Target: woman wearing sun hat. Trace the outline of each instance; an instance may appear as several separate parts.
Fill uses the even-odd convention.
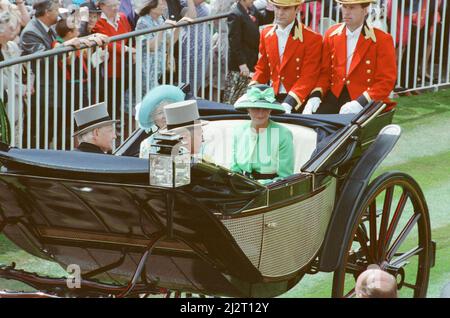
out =
[[[151,136],[141,142],[139,158],[149,158],[149,153],[152,148],[151,144],[153,144],[153,133],[161,129],[166,129],[167,127],[166,118],[164,114],[164,106],[173,103],[183,101],[185,98],[185,93],[178,87],[170,85],[161,85],[154,88],[147,93],[139,106],[136,106],[137,118],[140,128],[141,128],[152,134]]]
[[[285,109],[281,104],[276,102],[275,95],[273,88],[266,85],[255,85],[248,88],[247,93],[240,98],[235,104],[235,109],[239,110],[248,111],[251,121],[243,124],[236,129],[233,138],[231,170],[248,176],[262,183],[268,183],[293,174],[294,168],[294,154],[293,139],[291,131],[287,128],[269,119],[270,114],[281,114],[285,113]]]

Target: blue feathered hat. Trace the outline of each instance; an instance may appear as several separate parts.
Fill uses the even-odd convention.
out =
[[[160,85],[150,90],[145,96],[141,103],[141,106],[138,115],[139,126],[143,129],[151,129],[154,124],[152,117],[152,114],[160,104],[161,102],[166,101],[173,103],[183,101],[185,98],[185,93],[179,88],[175,86],[171,85]]]

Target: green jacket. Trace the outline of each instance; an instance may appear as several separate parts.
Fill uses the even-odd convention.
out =
[[[233,138],[231,171],[243,173],[244,171],[250,173],[254,171],[261,174],[278,174],[278,177],[272,180],[258,180],[262,183],[266,183],[292,175],[294,170],[294,150],[292,133],[289,129],[269,119],[269,123],[268,128],[258,134],[251,127],[251,121],[240,126],[235,130]]]

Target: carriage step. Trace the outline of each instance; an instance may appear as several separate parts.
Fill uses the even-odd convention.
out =
[[[430,268],[433,268],[435,266],[436,250],[436,241],[431,240],[430,257]]]

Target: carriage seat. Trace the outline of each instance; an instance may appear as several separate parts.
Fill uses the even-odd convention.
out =
[[[203,126],[203,135],[204,141],[203,145],[204,149],[204,158],[208,161],[227,168],[231,168],[231,163],[233,131],[237,125],[241,125],[249,120],[219,120],[217,121],[210,121],[207,125]],[[294,153],[295,157],[294,164],[294,173],[299,173],[302,166],[309,160],[317,145],[317,134],[314,129],[302,126],[292,124],[280,123],[285,127],[289,128],[293,135]]]

